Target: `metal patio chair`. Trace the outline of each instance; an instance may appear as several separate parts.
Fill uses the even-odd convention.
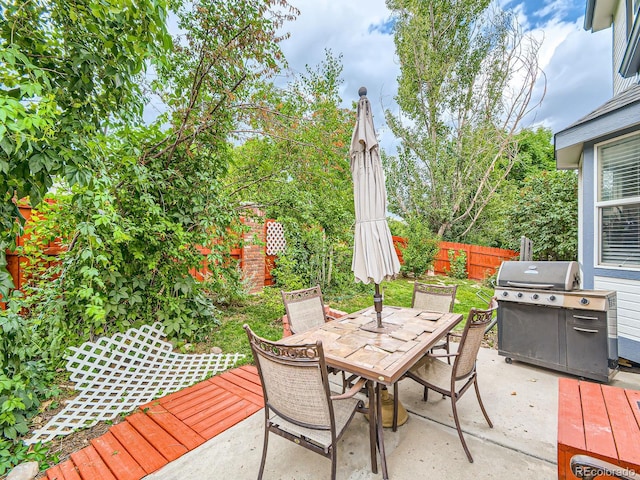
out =
[[[457,431],[469,462],[474,461],[464,439],[459,420],[456,402],[472,385],[475,389],[476,395],[483,414],[490,428],[494,427],[483,405],[477,383],[476,360],[484,334],[484,329],[491,319],[496,307],[486,310],[472,309],[469,313],[458,348],[457,353],[441,354],[431,353],[424,357],[413,367],[408,372],[406,377],[411,378],[425,387],[423,399],[427,400],[429,389],[451,398],[454,419]],[[449,364],[441,360],[441,358],[453,358],[453,365]]]
[[[356,412],[367,413],[364,402],[354,396],[367,383],[371,399],[373,395],[371,383],[361,379],[347,393],[339,394],[330,391],[327,370],[321,342],[301,345],[288,345],[263,339],[254,334],[246,323],[244,327],[247,333],[262,385],[265,407],[265,429],[263,450],[258,480],[262,478],[266,461],[269,434],[273,433],[326,457],[331,459],[331,479],[335,480],[337,461],[337,444]],[[375,433],[370,429],[370,449],[372,456],[372,469],[375,469]]]
[[[320,285],[314,287],[287,292],[281,291],[282,296],[290,328],[293,334],[304,332],[335,318],[326,315]]]
[[[453,312],[457,287],[457,285],[437,285],[415,282],[414,285],[412,300],[412,308],[421,309],[435,312],[446,313]],[[448,353],[450,352],[449,345],[449,336],[447,335],[442,342],[435,345],[431,350],[444,349]]]
[[[420,309],[434,312],[445,313],[453,312],[457,287],[457,285],[438,285],[415,282],[412,297],[412,308]],[[398,424],[398,410],[399,394],[398,381],[394,385],[394,392],[393,396],[394,404],[392,429],[396,432]],[[443,340],[435,345],[431,350],[444,349],[449,354],[449,334],[447,334]],[[449,357],[448,362],[450,363]]]
[[[309,288],[291,291],[281,291],[282,296],[290,329],[292,334],[302,333],[323,324],[328,321],[335,320],[334,317],[327,315],[324,304],[320,285]],[[329,368],[329,373],[337,374],[342,373],[343,393],[348,383],[347,377],[344,372],[333,368]],[[354,384],[357,377],[353,376],[350,379],[350,384]]]

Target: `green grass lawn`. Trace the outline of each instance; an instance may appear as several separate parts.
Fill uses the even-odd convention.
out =
[[[265,288],[262,293],[249,298],[246,303],[240,306],[226,307],[221,313],[221,326],[215,329],[209,337],[208,346],[219,346],[225,353],[239,352],[248,355],[242,364],[251,362],[250,350],[246,334],[242,327],[244,323],[248,324],[256,334],[275,341],[283,336],[281,318],[285,312],[279,288]],[[493,290],[476,281],[454,279],[444,276],[436,276],[419,280],[424,283],[447,284],[458,284],[454,312],[463,314],[465,318],[471,308],[486,308],[488,299],[493,295]],[[400,278],[395,280],[381,283],[381,288],[384,298],[384,304],[398,306],[411,306],[414,280],[405,278]],[[368,292],[339,295],[324,295],[325,302],[335,309],[350,312],[356,311],[373,305],[374,286],[371,284]],[[462,329],[465,322],[461,322],[456,329]]]

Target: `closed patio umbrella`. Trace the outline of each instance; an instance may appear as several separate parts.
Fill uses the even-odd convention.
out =
[[[366,96],[367,90],[362,86],[359,91],[360,99],[358,104],[357,119],[352,138],[350,150],[350,164],[354,188],[354,198],[356,218],[352,267],[356,280],[367,284],[371,282],[375,284],[374,304],[376,313],[378,331],[383,329],[381,317],[382,307],[382,298],[379,285],[382,280],[391,279],[400,271],[400,263],[394,248],[392,237],[386,219],[386,197],[385,178],[381,163],[378,142],[376,137],[370,103]]]

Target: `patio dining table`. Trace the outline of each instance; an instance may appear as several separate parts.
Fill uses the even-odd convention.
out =
[[[462,320],[463,315],[454,313],[439,313],[404,307],[384,306],[382,312],[383,325],[386,327],[384,332],[375,332],[364,329],[376,320],[376,313],[373,307],[368,308],[349,314],[305,332],[286,337],[283,342],[292,345],[322,341],[327,365],[364,378],[373,383],[375,400],[371,402],[369,419],[371,432],[375,430],[383,477],[387,480],[388,476],[384,446],[381,404],[381,386],[391,386],[401,378],[425,353]],[[377,463],[374,450],[372,456],[373,473],[377,473]]]

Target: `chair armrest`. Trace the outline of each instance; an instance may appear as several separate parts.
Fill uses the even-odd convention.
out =
[[[593,457],[586,455],[575,455],[571,458],[570,465],[572,473],[578,478],[588,480],[592,480],[603,475],[609,476],[623,480],[636,480],[640,479],[640,475],[638,475],[631,469],[622,467]]]
[[[340,400],[352,397],[360,391],[367,381],[366,379],[360,378],[348,391],[342,394],[329,397],[332,401],[336,400]]]

